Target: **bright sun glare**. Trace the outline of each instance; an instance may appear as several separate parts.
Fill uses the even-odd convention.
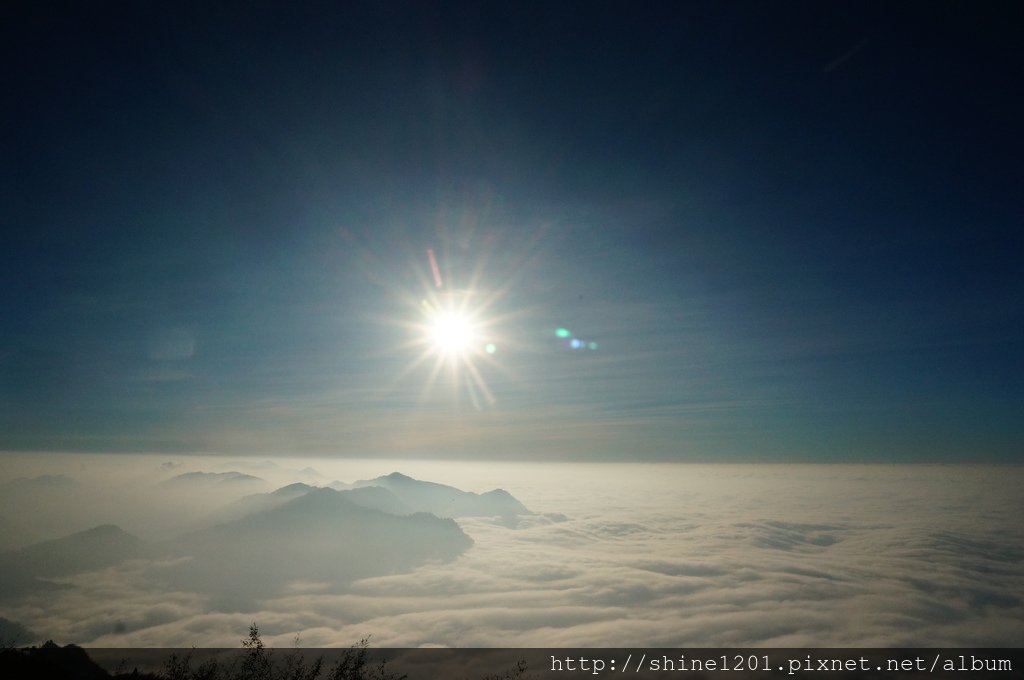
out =
[[[481,409],[495,401],[480,369],[485,364],[494,365],[493,357],[497,350],[492,328],[494,319],[486,314],[487,304],[472,304],[473,294],[468,290],[448,291],[441,295],[434,294],[420,300],[419,309],[421,321],[405,324],[415,332],[408,346],[420,348],[419,356],[410,363],[402,373],[408,373],[423,364],[431,365],[421,399],[428,398],[437,380],[444,374],[450,376],[454,388],[460,392],[464,390],[474,407]]]
[[[496,355],[499,351],[500,334],[495,331],[503,317],[495,315],[493,307],[503,294],[503,289],[484,291],[476,286],[476,275],[467,287],[454,288],[445,280],[432,249],[427,249],[431,275],[422,277],[423,290],[417,297],[405,296],[408,303],[415,309],[417,318],[404,321],[388,321],[405,327],[410,334],[402,347],[415,350],[416,355],[401,371],[398,381],[422,367],[427,367],[426,381],[420,396],[420,402],[434,398],[434,389],[440,381],[449,382],[457,399],[464,394],[476,409],[481,410],[495,403],[495,398],[487,384],[483,370],[499,370]]]
[[[432,320],[428,330],[430,342],[437,351],[445,355],[461,355],[469,351],[476,336],[476,332],[472,322],[465,314],[452,311],[437,314]]]

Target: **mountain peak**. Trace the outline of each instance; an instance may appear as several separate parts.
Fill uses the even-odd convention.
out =
[[[95,538],[120,536],[136,538],[117,525],[113,524],[103,524],[83,531],[76,534],[85,537],[91,537]]]
[[[433,514],[439,517],[497,516],[508,516],[532,513],[508,492],[500,489],[496,489],[482,494],[463,490],[447,485],[415,479],[397,471],[371,480],[360,480],[351,485],[356,488],[378,486],[393,492],[404,503],[414,510]]]
[[[311,491],[315,488],[318,488],[301,482],[298,482],[281,487],[272,492],[271,495],[278,496],[287,496]]]
[[[28,577],[29,582],[39,577],[63,576],[116,565],[128,559],[147,556],[148,548],[144,541],[113,524],[105,524],[59,538],[35,543],[11,554],[6,569],[17,576]]]

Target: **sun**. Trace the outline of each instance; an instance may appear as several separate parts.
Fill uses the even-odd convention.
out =
[[[418,350],[418,356],[407,365],[402,373],[407,374],[424,365],[429,366],[429,372],[420,399],[425,400],[431,398],[437,382],[450,382],[455,394],[466,394],[473,406],[480,410],[496,402],[481,370],[486,366],[494,367],[497,348],[494,325],[495,317],[487,312],[489,300],[479,301],[481,294],[470,289],[439,291],[431,291],[417,304],[419,320],[403,323],[411,332],[411,338],[405,346]]]
[[[474,347],[479,335],[479,331],[470,316],[462,312],[453,310],[435,312],[430,319],[426,329],[428,342],[439,355],[451,357],[462,357]]]
[[[404,329],[404,340],[394,347],[383,350],[389,354],[393,352],[409,353],[410,359],[398,372],[393,383],[396,389],[408,376],[423,376],[425,380],[417,401],[417,405],[432,401],[449,401],[457,407],[466,398],[476,410],[485,410],[497,403],[485,377],[497,371],[507,376],[510,370],[502,364],[506,336],[501,331],[512,315],[499,312],[508,284],[496,287],[481,285],[484,264],[478,264],[475,273],[464,286],[454,287],[447,272],[444,277],[431,248],[427,253],[430,268],[426,275],[422,269],[412,268],[419,276],[421,288],[417,291],[399,290],[398,294],[409,316],[381,316],[381,322]]]

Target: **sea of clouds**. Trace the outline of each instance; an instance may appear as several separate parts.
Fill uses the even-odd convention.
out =
[[[341,590],[328,584],[299,582],[243,603],[166,586],[170,563],[142,559],[61,579],[62,587],[0,601],[0,617],[25,627],[39,638],[102,647],[237,646],[255,621],[268,644],[291,647],[298,634],[302,647],[347,646],[368,635],[373,646],[541,647],[600,646],[693,647],[1018,646],[1024,635],[1024,470],[1021,466],[829,465],[511,464],[458,462],[283,460],[273,462],[139,456],[42,456],[9,456],[0,493],[0,515],[36,538],[49,538],[110,521],[143,538],[165,537],[201,524],[204,514],[233,498],[160,498],[154,483],[185,470],[236,470],[266,478],[268,490],[293,481],[321,484],[370,478],[395,471],[477,492],[503,487],[537,514],[516,518],[478,517],[457,519],[475,544],[452,562],[427,564],[410,572],[362,579]],[[19,487],[45,473],[67,479],[43,478],[59,490],[28,496]]]

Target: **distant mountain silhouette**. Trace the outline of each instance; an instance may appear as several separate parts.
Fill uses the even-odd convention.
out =
[[[368,486],[339,491],[346,499],[358,505],[395,515],[410,515],[419,511],[406,503],[390,490],[379,486]]]
[[[478,516],[498,516],[509,517],[534,514],[505,490],[497,489],[481,494],[464,491],[451,486],[413,479],[397,471],[371,480],[361,480],[351,484],[335,481],[328,486],[339,492],[348,500],[356,505],[399,516],[424,512],[447,518]],[[219,523],[239,519],[249,514],[274,509],[317,488],[300,482],[277,489],[273,492],[252,494],[227,505],[213,514],[212,520]]]
[[[0,585],[0,595],[6,596],[19,594],[33,590],[58,587],[44,579],[100,569],[118,564],[128,559],[146,557],[151,554],[149,547],[140,539],[113,525],[103,525],[61,538],[36,543],[21,549],[0,555],[0,571],[5,575]]]
[[[463,491],[446,485],[416,480],[397,472],[372,480],[362,480],[345,489],[320,488],[297,482],[268,493],[251,494],[227,505],[214,515],[218,523],[159,544],[149,544],[113,525],[105,525],[58,539],[41,542],[0,555],[0,597],[71,586],[48,580],[112,566],[133,558],[158,558],[171,560],[159,568],[169,587],[207,592],[238,608],[292,584],[302,588],[341,589],[353,580],[409,570],[428,562],[452,560],[474,543],[451,518],[463,516],[497,516],[511,518],[532,513],[507,492],[499,489],[481,494]],[[266,482],[259,478],[237,472],[189,472],[163,482],[165,488],[216,490]]]
[[[277,489],[272,492],[247,495],[225,506],[212,514],[211,519],[214,523],[222,523],[239,519],[248,515],[274,509],[317,488],[300,482]],[[413,514],[415,511],[389,491],[380,487],[363,487],[339,492],[342,496],[356,505],[399,516]]]
[[[77,485],[77,482],[71,477],[61,474],[45,474],[29,478],[19,478],[13,479],[0,485],[0,489],[7,491],[35,490],[52,489],[65,489]]]
[[[228,485],[233,486],[243,486],[247,484],[262,484],[266,482],[262,478],[234,471],[212,473],[210,472],[197,471],[180,474],[161,483],[165,487],[184,486],[211,487]]]
[[[339,586],[357,578],[387,574],[410,569],[429,561],[450,560],[472,545],[472,541],[454,521],[422,513],[398,516],[358,505],[353,499],[354,495],[328,488],[314,488],[273,508],[252,513],[243,518],[191,533],[163,546],[168,554],[191,556],[176,571],[184,586],[230,596],[266,595],[291,582],[319,583]],[[300,492],[294,485],[283,489]]]
[[[222,523],[237,520],[254,513],[270,510],[280,506],[313,490],[315,487],[299,482],[282,487],[272,492],[251,494],[243,497],[214,512],[211,516],[212,523]]]
[[[414,479],[398,472],[393,473],[370,480],[360,480],[349,486],[353,488],[371,487],[376,486],[390,491],[400,500],[415,511],[431,513],[440,517],[503,516],[525,514],[532,514],[526,507],[505,490],[497,489],[481,494],[464,491],[451,486]]]
[[[0,651],[0,676],[13,679],[30,678],[46,678],[50,680],[98,680],[111,677],[109,673],[90,659],[83,649],[74,645],[59,646],[49,640],[43,646],[19,649],[8,649]]]

